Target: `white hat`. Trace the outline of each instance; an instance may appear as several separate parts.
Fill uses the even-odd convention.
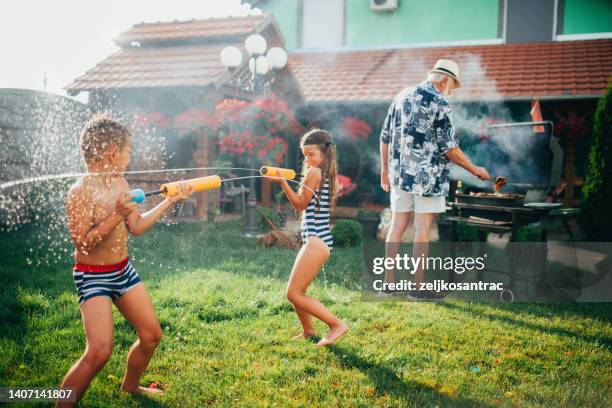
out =
[[[444,74],[449,76],[456,81],[456,88],[460,88],[459,69],[458,65],[454,61],[446,59],[439,59],[434,66],[430,73],[435,73],[433,72]]]

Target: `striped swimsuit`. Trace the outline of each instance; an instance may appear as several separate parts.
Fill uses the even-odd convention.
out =
[[[323,186],[322,190],[317,189],[313,195],[306,209],[302,212],[300,229],[302,241],[306,243],[308,236],[318,236],[332,251],[333,245],[333,240],[329,223],[330,213],[330,206],[329,185],[326,180]],[[320,194],[319,207],[317,211],[317,202],[316,198],[317,194]]]
[[[73,279],[76,287],[79,300],[79,305],[90,299],[97,296],[102,296],[107,297],[114,301],[135,286],[142,282],[128,257],[121,262],[113,265],[96,265],[76,264],[73,271]]]

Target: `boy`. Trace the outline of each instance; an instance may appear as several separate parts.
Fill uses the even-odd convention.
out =
[[[74,389],[78,401],[83,395],[92,379],[105,365],[112,353],[113,335],[112,302],[133,326],[139,336],[128,354],[127,370],[120,389],[130,393],[160,393],[159,390],[140,387],[139,381],[161,339],[162,332],[149,297],[128,257],[127,241],[129,233],[140,235],[153,226],[163,213],[177,201],[186,198],[191,192],[190,186],[182,186],[179,195],[168,197],[147,213],[141,214],[128,191],[128,184],[123,175],[129,163],[131,144],[131,136],[127,128],[118,122],[105,118],[91,120],[83,129],[80,140],[81,152],[86,164],[88,174],[77,181],[69,191],[67,209],[69,230],[75,246],[76,263],[73,274],[78,296],[87,342],[84,354],[71,368],[63,379],[61,387]],[[75,403],[58,403],[58,406],[69,406]]]

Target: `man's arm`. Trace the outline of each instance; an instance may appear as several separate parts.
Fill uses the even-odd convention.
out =
[[[390,192],[390,184],[388,174],[388,147],[391,137],[391,128],[395,106],[395,99],[388,109],[387,115],[383,124],[380,135],[380,152],[381,174],[381,188],[386,192]]]
[[[462,167],[472,174],[483,180],[489,180],[490,176],[485,168],[473,165],[469,159],[460,148],[456,138],[451,109],[450,105],[447,104],[442,106],[436,123],[437,139],[438,146],[441,153],[454,163]]]
[[[135,205],[132,206],[128,203],[118,204],[116,209],[104,219],[94,225],[93,222],[93,211],[94,207],[92,199],[89,193],[85,191],[83,185],[71,188],[68,197],[67,208],[68,224],[71,236],[76,249],[80,253],[84,255],[89,255],[124,219],[127,214]]]
[[[388,174],[388,144],[381,141],[380,144],[380,148],[381,170],[381,188],[386,192],[390,192],[390,184]]]
[[[474,165],[459,147],[455,147],[446,152],[446,157],[454,163],[462,167],[470,173],[478,177],[482,180],[490,180],[490,175],[484,167],[479,167]]]

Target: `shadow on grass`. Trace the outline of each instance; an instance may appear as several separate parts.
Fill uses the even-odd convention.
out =
[[[45,245],[39,242],[37,232],[41,227],[33,225],[28,225],[16,231],[6,232],[0,232],[0,258],[2,262],[0,269],[0,323],[4,327],[0,332],[0,337],[20,341],[27,331],[27,316],[41,313],[48,306],[47,299],[56,297],[66,290],[72,282],[68,266],[65,260],[42,267],[34,267],[37,261],[48,259],[49,253]]]
[[[376,388],[376,392],[379,396],[390,395],[407,404],[411,402],[418,406],[434,406],[439,405],[453,407],[493,407],[483,402],[459,397],[451,397],[438,391],[437,389],[414,381],[404,381],[391,369],[383,365],[371,362],[343,347],[334,345],[326,349],[335,354],[341,365],[347,368],[358,369],[368,376],[374,384]]]
[[[575,317],[579,316],[599,319],[612,324],[612,303],[596,302],[598,303],[487,303],[491,307],[500,310],[514,312],[519,312],[545,318],[549,318],[554,315],[571,315],[571,317]]]
[[[147,396],[141,395],[131,395],[132,399],[137,402],[140,406],[147,407],[161,407],[165,406],[164,404],[156,399]],[[163,398],[163,396],[159,396],[161,397],[156,397],[159,398]]]
[[[605,336],[596,336],[587,334],[579,333],[569,330],[557,327],[550,327],[513,318],[506,316],[502,316],[494,315],[485,311],[475,309],[467,305],[463,305],[459,303],[454,303],[440,302],[439,305],[446,308],[464,313],[470,313],[493,322],[503,322],[515,326],[537,331],[548,334],[554,334],[566,337],[570,337],[590,343],[594,345],[602,345],[609,350],[612,350],[612,338]],[[531,310],[534,305],[530,304],[520,305],[522,304],[514,304],[511,309],[504,307],[496,307],[501,310],[530,314]],[[477,304],[493,307],[496,304],[482,303]],[[550,314],[543,314],[539,316],[549,318]],[[548,309],[553,311],[554,314],[554,309]]]

